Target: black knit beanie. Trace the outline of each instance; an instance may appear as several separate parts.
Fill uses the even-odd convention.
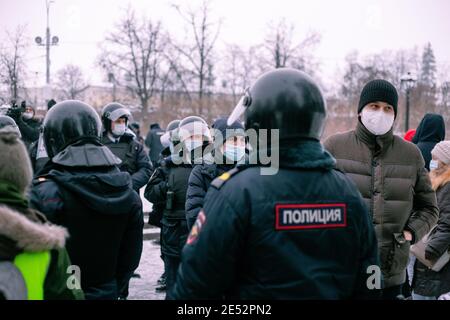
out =
[[[397,112],[398,96],[397,91],[393,85],[389,82],[385,80],[378,79],[369,82],[365,85],[361,93],[358,108],[358,115],[366,105],[372,102],[380,101],[387,103],[392,106],[394,110],[395,116],[397,116]]]
[[[212,128],[219,131],[220,132],[222,139],[222,141],[218,141],[218,143],[223,143],[230,136],[240,135],[244,135],[244,128],[241,123],[237,121],[231,124],[232,125],[227,125],[227,122],[228,118],[226,117],[222,117],[220,118],[219,118],[213,123]],[[229,135],[227,135],[227,130],[230,130]],[[235,131],[230,131],[233,130]]]

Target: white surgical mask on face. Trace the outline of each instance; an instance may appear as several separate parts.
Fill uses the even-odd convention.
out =
[[[434,160],[431,160],[429,165],[430,171],[432,171],[438,169],[438,161]]]
[[[126,125],[124,124],[114,124],[114,129],[112,129],[112,133],[115,137],[119,137],[121,136],[125,133],[126,129]]]
[[[369,108],[364,108],[361,113],[361,121],[366,128],[373,134],[377,136],[386,134],[393,126],[395,116],[394,113],[387,113],[382,110],[377,110],[379,111],[368,109]]]
[[[32,118],[33,117],[33,113],[31,112],[24,112],[26,113],[22,113],[24,114],[22,115],[25,120],[28,120]]]

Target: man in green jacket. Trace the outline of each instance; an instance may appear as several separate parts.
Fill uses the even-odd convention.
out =
[[[394,86],[386,80],[375,80],[366,84],[361,93],[358,109],[358,123],[355,130],[330,136],[324,143],[324,147],[337,159],[337,168],[345,172],[356,184],[366,203],[376,230],[383,277],[383,299],[394,299],[401,294],[402,285],[405,281],[410,245],[421,239],[437,221],[438,213],[435,193],[432,189],[422,155],[416,146],[393,134],[393,126],[397,113],[398,94]]]

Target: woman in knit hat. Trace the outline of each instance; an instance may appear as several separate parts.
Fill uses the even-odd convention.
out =
[[[32,300],[63,299],[83,299],[83,293],[80,289],[76,279],[68,278],[72,275],[67,273],[68,268],[71,264],[65,246],[65,242],[68,235],[66,229],[49,223],[41,213],[28,207],[28,202],[25,196],[33,174],[29,158],[24,144],[20,139],[17,133],[12,130],[0,132],[0,149],[2,153],[0,159],[0,299],[28,299]],[[68,289],[67,282],[74,285],[72,289]],[[13,277],[16,281],[12,280],[8,277]]]
[[[425,258],[432,261],[438,259],[444,252],[449,250],[450,244],[450,141],[442,141],[435,146],[431,152],[432,158],[430,162],[430,176],[433,189],[436,190],[438,205],[440,212],[437,226],[430,235],[428,244],[425,251]],[[450,263],[448,263],[438,272],[433,271],[418,261],[415,266],[415,277],[413,281],[413,300],[432,300],[436,299],[441,295],[450,291]]]

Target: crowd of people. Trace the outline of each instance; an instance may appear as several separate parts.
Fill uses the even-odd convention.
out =
[[[437,269],[432,266],[448,256],[450,240],[450,141],[445,141],[445,120],[440,114],[426,114],[417,129],[400,137],[393,133],[398,113],[398,96],[396,88],[386,80],[379,79],[368,82],[362,90],[356,110],[358,119],[355,130],[333,135],[321,142],[326,119],[326,102],[317,84],[306,74],[295,69],[280,68],[261,75],[246,92],[231,115],[216,118],[210,125],[199,116],[171,120],[165,131],[153,122],[145,139],[141,135],[140,125],[132,119],[129,109],[117,102],[108,103],[99,114],[90,106],[80,101],[49,101],[48,110],[42,122],[36,120],[34,108],[25,102],[19,106],[12,104],[0,118],[0,299],[127,299],[130,279],[135,273],[142,255],[144,218],[139,190],[145,189],[144,196],[153,205],[147,222],[161,229],[160,244],[164,269],[157,290],[165,291],[167,299],[401,299],[427,300],[443,298],[450,292],[450,262]],[[261,152],[278,155],[276,174],[262,174],[261,169],[267,167]],[[418,248],[425,240],[424,259],[418,257],[410,247]],[[277,140],[268,140],[264,130],[277,131]],[[253,140],[248,133],[257,133]]]

